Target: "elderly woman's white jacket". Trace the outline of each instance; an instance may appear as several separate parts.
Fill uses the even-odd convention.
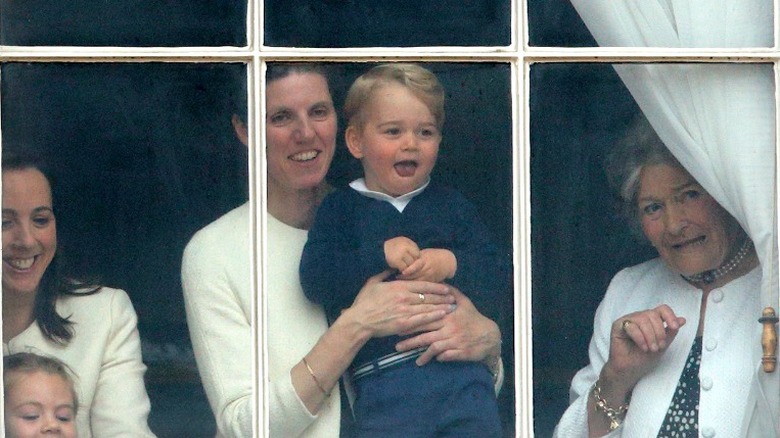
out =
[[[590,391],[608,357],[612,322],[628,313],[653,308],[661,304],[668,304],[678,316],[685,317],[687,321],[656,367],[638,383],[633,391],[629,409],[622,426],[609,435],[635,438],[656,437],[665,416],[696,334],[700,313],[701,291],[684,281],[680,276],[673,273],[657,258],[619,272],[613,279],[596,313],[593,334],[589,349],[590,364],[575,374],[570,390],[571,404],[556,427],[555,437],[588,437],[587,404]],[[712,291],[708,297],[702,344],[702,356],[700,372],[701,389],[699,417],[700,435],[704,437],[744,437],[743,422],[755,369],[760,360],[760,334],[762,328],[754,316],[761,313],[759,300],[761,273],[757,267],[748,274]]]

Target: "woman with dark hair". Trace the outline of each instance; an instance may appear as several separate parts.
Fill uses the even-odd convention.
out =
[[[500,335],[497,324],[479,313],[466,296],[446,285],[417,281],[382,282],[382,275],[369,280],[351,305],[329,327],[322,308],[308,301],[301,290],[298,269],[303,246],[320,202],[331,189],[325,178],[336,148],[337,118],[323,67],[310,64],[270,64],[267,75],[266,155],[268,166],[267,201],[268,269],[263,271],[266,276],[267,347],[270,427],[271,437],[338,437],[348,423],[342,421],[339,381],[361,347],[372,337],[425,332],[396,346],[401,351],[429,345],[418,364],[433,359],[498,363],[500,383]],[[244,204],[198,232],[185,249],[182,272],[188,323],[201,378],[217,419],[220,436],[239,437],[252,435],[251,315],[252,311],[251,276],[250,205]],[[239,116],[232,117],[238,138],[247,145],[247,128]]]
[[[2,159],[2,242],[3,356],[19,352],[34,352],[56,357],[69,366],[79,377],[76,388],[82,406],[76,420],[81,436],[154,436],[146,424],[150,403],[144,386],[143,377],[146,368],[141,359],[140,339],[136,326],[136,316],[126,292],[71,278],[58,246],[56,220],[52,192],[52,179],[45,165],[33,155],[19,155],[4,151]]]
[[[589,351],[590,364],[575,374],[570,390],[571,404],[556,428],[556,437],[598,437],[603,435],[630,437],[682,437],[745,436],[743,420],[747,410],[753,372],[760,359],[748,342],[761,329],[754,316],[760,309],[761,268],[753,243],[742,227],[689,173],[668,150],[642,116],[635,123],[626,139],[611,153],[607,165],[608,177],[621,198],[628,221],[658,252],[659,257],[621,271],[613,279],[597,311]]]

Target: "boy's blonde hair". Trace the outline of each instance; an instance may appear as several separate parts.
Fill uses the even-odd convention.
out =
[[[374,91],[383,86],[393,83],[399,84],[407,88],[426,105],[434,117],[439,131],[443,127],[445,115],[444,110],[444,90],[437,78],[432,72],[416,64],[404,63],[388,63],[376,66],[359,77],[350,88],[344,106],[344,112],[348,125],[360,129],[364,122],[364,110]]]
[[[68,384],[72,395],[75,415],[78,409],[78,398],[74,387],[73,374],[69,367],[61,361],[55,358],[27,352],[22,352],[9,355],[3,358],[3,386],[4,396],[7,397],[9,389],[16,383],[21,376],[38,372],[59,376]]]

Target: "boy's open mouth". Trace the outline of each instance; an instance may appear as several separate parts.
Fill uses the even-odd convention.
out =
[[[398,162],[394,166],[394,167],[398,175],[402,177],[410,177],[414,175],[418,166],[417,162],[410,160],[406,160]]]

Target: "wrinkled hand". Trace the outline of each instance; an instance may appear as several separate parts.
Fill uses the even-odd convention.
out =
[[[452,311],[452,306],[455,300],[450,287],[443,284],[415,281],[401,281],[383,282],[392,272],[386,271],[369,279],[359,293],[351,306],[342,313],[342,317],[352,318],[374,337],[382,337],[390,335],[416,331],[420,328],[440,320],[448,313]],[[424,294],[424,300],[419,297]]]
[[[457,262],[454,254],[450,250],[430,248],[421,250],[420,257],[405,269],[401,271],[401,275],[396,278],[406,280],[418,280],[434,282],[441,282],[447,279],[454,277],[457,267]]]
[[[388,240],[384,242],[384,249],[385,257],[388,267],[396,269],[401,273],[412,264],[416,260],[420,258],[420,250],[417,244],[409,238],[403,236],[399,236]]]
[[[457,289],[450,287],[456,299],[457,309],[441,319],[415,329],[409,332],[421,332],[416,336],[399,342],[396,346],[397,351],[405,351],[424,346],[429,348],[415,361],[419,365],[424,365],[434,358],[440,361],[482,361],[489,357],[494,358],[500,356],[501,346],[501,335],[497,324],[488,318],[480,314],[469,299]]]
[[[644,376],[654,368],[668,347],[674,340],[679,330],[686,322],[685,318],[676,316],[673,310],[667,305],[661,305],[656,308],[629,314],[617,319],[612,325],[609,359],[604,368],[611,377],[611,386],[619,392],[628,391]]]

